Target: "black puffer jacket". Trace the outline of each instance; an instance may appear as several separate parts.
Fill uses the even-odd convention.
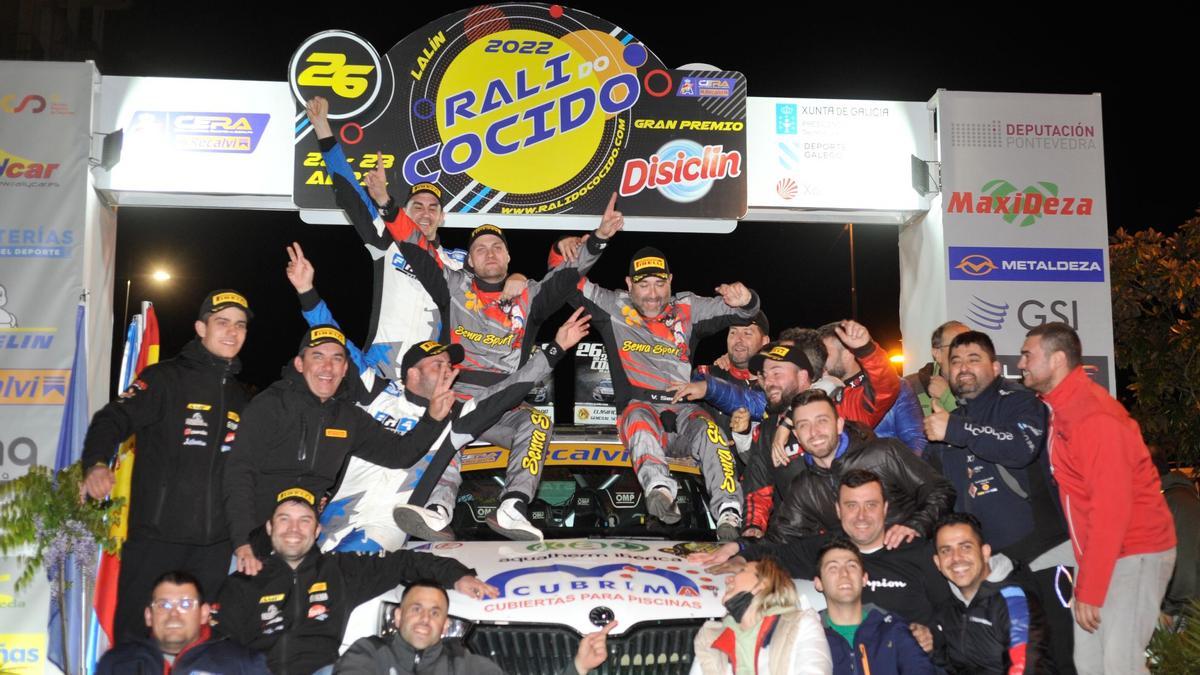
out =
[[[903,524],[928,537],[933,524],[953,507],[955,496],[954,486],[897,439],[876,437],[867,427],[848,421],[845,425],[845,433],[850,440],[842,455],[834,459],[830,468],[826,469],[804,459],[805,469],[794,478],[778,515],[778,523],[773,522],[768,537],[780,541],[793,537],[840,531],[841,524],[836,511],[840,477],[849,470],[863,469],[878,475],[882,480],[888,505],[886,525]]]
[[[249,397],[233,377],[240,369],[240,363],[215,357],[194,338],[176,357],[146,368],[125,393],[95,414],[86,435],[82,457],[84,467],[110,463],[122,441],[136,432],[138,438],[130,501],[130,537],[143,537],[189,545],[209,545],[229,538],[222,496],[222,474],[229,450],[238,431],[241,412]]]
[[[224,675],[270,675],[264,656],[224,637],[211,637],[209,628],[204,625],[200,638],[180,651],[172,664],[168,665],[159,646],[148,638],[121,644],[104,654],[96,668],[96,675],[163,675],[167,673],[190,674],[197,673],[220,673]]]
[[[226,467],[224,496],[230,524],[229,531],[234,547],[247,543],[250,532],[267,521],[274,508],[278,493],[293,487],[304,488],[319,498],[334,487],[347,457],[352,454],[387,468],[404,468],[412,465],[426,453],[438,438],[445,423],[434,420],[426,413],[408,434],[394,434],[353,404],[352,388],[357,376],[348,372],[334,396],[323,402],[312,394],[301,374],[290,364],[284,367],[283,377],[254,399],[246,408],[238,435]]]
[[[474,572],[454,559],[425,553],[402,550],[387,555],[323,554],[314,546],[295,570],[275,555],[265,561],[263,569],[253,577],[238,573],[231,576],[221,590],[217,626],[219,631],[249,648],[267,653],[268,665],[273,673],[311,673],[318,668],[334,663],[351,612],[360,604],[399,585],[429,578],[448,588],[461,578]]]

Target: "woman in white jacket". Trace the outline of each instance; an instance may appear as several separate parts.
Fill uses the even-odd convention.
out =
[[[832,662],[827,642],[819,616],[805,601],[801,606],[792,578],[774,559],[765,559],[747,564],[738,572],[727,577],[724,603],[729,613],[722,620],[705,622],[695,637],[695,654],[691,675],[827,675],[832,673]]]

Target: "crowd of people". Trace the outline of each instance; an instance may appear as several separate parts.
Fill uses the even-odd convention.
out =
[[[454,559],[400,549],[378,556],[324,553],[316,546],[321,510],[351,460],[408,476],[410,497],[395,507],[396,531],[431,541],[452,539],[461,447],[476,438],[509,449],[503,494],[487,525],[507,539],[540,540],[543,534],[528,518],[554,430],[548,417],[521,401],[591,331],[607,345],[617,410],[617,430],[644,492],[646,517],[670,526],[681,519],[669,457],[690,457],[700,465],[718,542],[688,556],[690,561],[727,574],[724,619],[705,624],[695,636],[695,673],[1144,672],[1146,646],[1164,611],[1177,616],[1196,584],[1195,489],[1188,483],[1168,511],[1159,472],[1132,418],[1083,371],[1081,342],[1070,325],[1049,323],[1029,331],[1020,357],[1021,385],[1004,378],[990,337],[953,320],[933,332],[930,364],[901,379],[866,327],[852,320],[773,333],[757,294],[742,283],[722,284],[711,297],[675,291],[666,253],[645,247],[629,259],[625,289],[603,289],[587,277],[625,221],[612,199],[593,233],[560,238],[549,253],[549,272],[539,281],[510,271],[507,233],[492,224],[474,229],[463,251],[442,245],[443,195],[435,184],[412,185],[402,205],[389,193],[381,162],[359,182],[337,143],[322,98],[307,108],[337,198],[379,269],[374,334],[364,347],[349,341],[315,287],[315,270],[298,243],[288,248],[287,274],[309,326],[280,380],[250,401],[236,383],[239,353],[254,314],[237,290],[214,290],[201,305],[193,339],[178,356],[146,369],[120,397],[95,415],[84,444],[85,490],[93,500],[109,496],[116,445],[136,432],[139,445],[119,585],[115,648],[100,661],[100,672],[495,672],[495,664],[442,637],[451,589],[475,598],[495,597],[498,591]],[[365,638],[338,657],[349,612],[360,603],[400,584],[406,587],[389,636]],[[609,625],[583,638],[569,672],[584,673],[604,662]],[[711,366],[692,363],[697,341],[726,330],[726,353]],[[544,348],[534,349],[540,324],[566,304],[576,308]],[[827,607],[818,615],[792,580],[810,580]],[[1188,519],[1178,554],[1174,514]]]

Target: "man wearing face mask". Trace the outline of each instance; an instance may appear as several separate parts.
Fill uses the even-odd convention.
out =
[[[793,580],[783,568],[771,558],[746,565],[726,578],[726,591],[722,600],[729,614],[721,620],[705,622],[694,638],[695,657],[690,675],[723,675],[727,673],[831,674],[832,664],[828,647],[817,615],[806,600],[798,597]]]
[[[386,637],[370,636],[357,640],[337,662],[335,672],[348,675],[356,674],[369,675],[386,672],[400,675],[422,673],[434,673],[448,675],[503,675],[503,671],[492,661],[486,657],[469,653],[458,640],[442,638],[448,619],[449,597],[443,587],[434,581],[422,580],[408,585],[403,592],[400,604],[393,610],[392,625],[396,631]],[[617,624],[615,620],[600,630],[583,637],[573,660],[559,675],[583,675],[602,664],[607,656],[606,639],[608,632]]]
[[[687,293],[671,294],[672,277],[664,254],[648,246],[638,251],[630,261],[626,292],[606,290],[585,279],[580,288],[582,305],[587,308],[602,336],[609,355],[617,409],[621,411],[617,421],[621,441],[630,449],[633,465],[645,494],[647,512],[670,526],[683,518],[675,502],[679,486],[670,474],[666,454],[698,458],[710,497],[709,510],[717,525],[718,538],[729,541],[737,537],[742,523],[742,491],[736,475],[733,451],[712,416],[696,403],[675,402],[671,384],[690,380],[692,351],[699,340],[759,311],[758,295],[739,282],[717,286],[718,297],[702,297]]]

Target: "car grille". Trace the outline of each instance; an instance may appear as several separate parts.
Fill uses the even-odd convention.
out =
[[[479,625],[475,627],[468,639],[470,652],[492,658],[506,673],[525,675],[541,675],[557,673],[573,660],[581,639],[571,630],[551,627],[501,626]],[[693,657],[693,641],[700,624],[690,622],[686,624],[662,625],[636,629],[628,634],[607,639],[609,656],[605,663],[592,672],[604,675],[629,675],[651,673],[658,675],[685,675],[689,672]]]

